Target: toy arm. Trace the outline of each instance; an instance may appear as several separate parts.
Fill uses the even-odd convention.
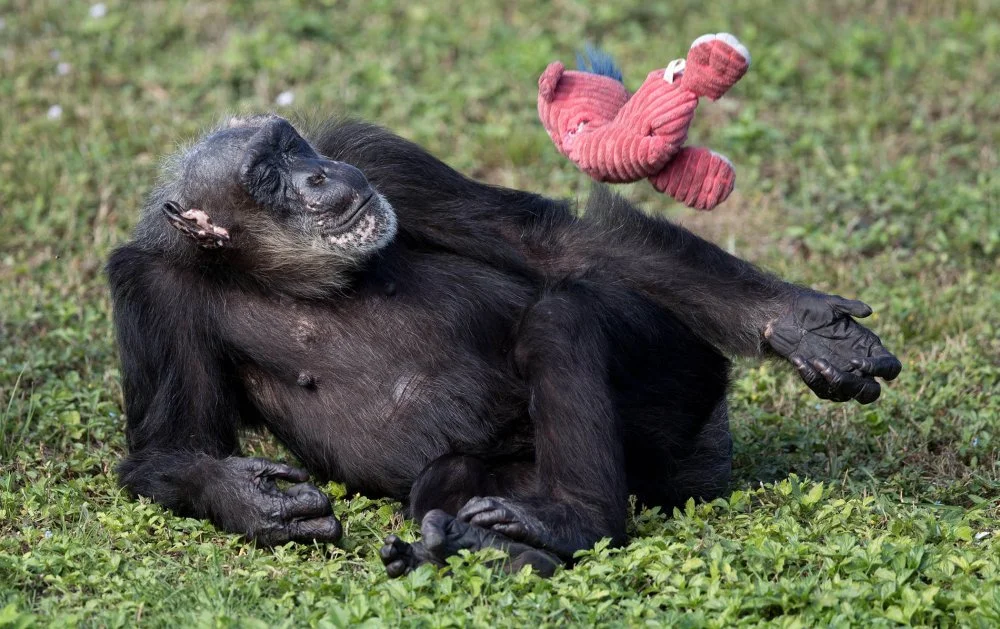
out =
[[[556,61],[549,64],[539,79],[539,98],[546,102],[550,102],[554,99],[557,86],[565,70],[564,65],[560,62]]]

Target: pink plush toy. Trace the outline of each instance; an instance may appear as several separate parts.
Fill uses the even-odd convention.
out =
[[[558,149],[585,172],[599,181],[622,183],[648,178],[656,189],[691,207],[708,211],[725,200],[733,189],[736,174],[728,158],[704,148],[683,146],[700,96],[717,100],[745,74],[750,64],[749,51],[731,34],[721,33],[698,37],[690,47],[686,60],[675,60],[666,68],[653,71],[631,97],[611,59],[600,54],[592,63],[592,71],[569,71],[558,61],[550,64],[539,79],[538,111],[543,124]]]

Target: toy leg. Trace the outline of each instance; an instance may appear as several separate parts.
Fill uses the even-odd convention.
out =
[[[659,191],[669,195],[681,203],[700,210],[711,210],[726,199],[733,189],[735,182],[735,172],[732,164],[726,157],[702,147],[685,147],[656,175],[649,177],[651,184]]]

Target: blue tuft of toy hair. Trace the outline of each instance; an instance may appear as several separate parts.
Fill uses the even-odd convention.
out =
[[[587,43],[583,51],[578,52],[576,56],[577,65],[579,70],[586,72],[609,77],[623,83],[623,73],[611,55],[597,47]]]

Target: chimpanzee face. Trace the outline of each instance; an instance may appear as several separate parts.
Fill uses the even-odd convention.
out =
[[[230,236],[230,231],[265,232],[282,231],[286,240],[309,241],[311,247],[327,247],[348,258],[359,258],[388,244],[396,233],[396,219],[394,209],[369,183],[363,173],[352,165],[323,158],[285,119],[274,116],[254,119],[256,130],[248,140],[246,127],[223,132],[213,140],[223,151],[195,150],[191,158],[200,178],[218,179],[225,170],[217,162],[230,160],[234,144],[241,152],[237,177],[241,188],[252,200],[252,206],[230,216],[215,216],[210,209],[198,207],[184,208],[170,200],[162,208],[171,223],[206,249],[233,247],[239,246]],[[196,196],[217,197],[221,191],[213,190]]]
[[[310,153],[313,149],[309,149],[291,158],[285,175],[293,192],[292,213],[306,218],[306,228],[319,234],[324,242],[333,246],[361,251],[373,250],[385,245],[395,233],[395,214],[385,199],[372,188],[361,171],[345,163],[332,161]]]
[[[304,231],[319,235],[327,245],[363,253],[373,251],[387,244],[395,234],[396,224],[395,213],[386,200],[373,189],[362,172],[348,164],[327,159],[317,154],[288,122],[280,118],[272,118],[265,123],[249,142],[240,170],[240,183],[259,205],[274,212],[276,219],[295,225]]]

